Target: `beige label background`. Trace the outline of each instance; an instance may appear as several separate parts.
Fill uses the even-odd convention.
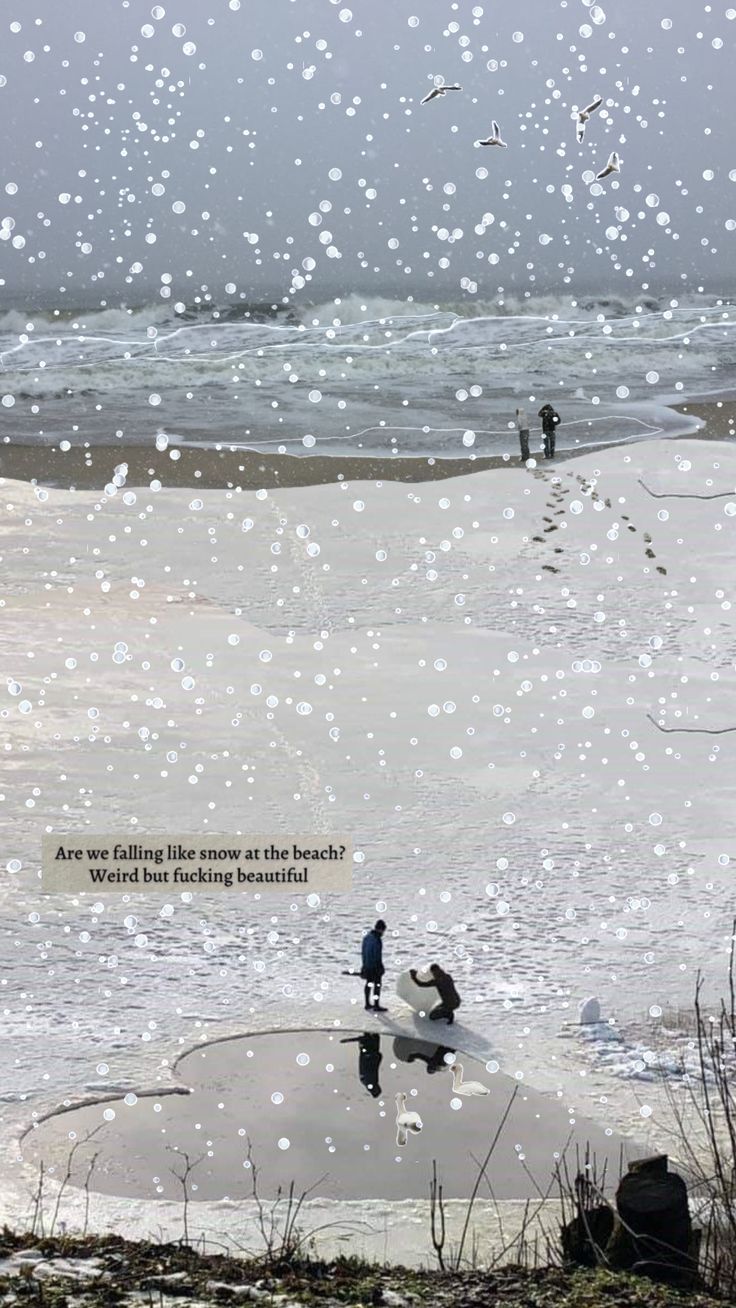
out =
[[[48,833],[42,837],[42,890],[51,893],[163,893],[242,891],[274,893],[346,892],[352,888],[352,842],[348,837],[308,835],[236,836],[207,834],[159,835]]]

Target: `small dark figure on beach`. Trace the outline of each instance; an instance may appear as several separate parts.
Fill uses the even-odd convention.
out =
[[[382,1058],[380,1050],[380,1035],[376,1033],[364,1032],[359,1036],[343,1039],[340,1043],[358,1043],[359,1049],[358,1075],[361,1083],[372,1097],[378,1098],[382,1092],[379,1082],[379,1069]]]
[[[555,454],[556,431],[561,421],[560,417],[551,404],[545,403],[537,414],[542,420],[542,425],[544,441],[544,453],[546,458],[553,458]]]
[[[364,993],[366,1011],[387,1012],[386,1008],[381,1006],[380,1001],[382,978],[385,971],[382,960],[382,938],[386,928],[386,923],[379,919],[373,928],[364,937],[362,943],[362,964],[361,975],[365,982]]]
[[[530,459],[529,440],[529,431],[527,415],[524,408],[516,408],[516,422],[519,434],[520,448],[520,457],[522,462],[525,463]]]
[[[435,987],[439,993],[441,1003],[429,1013],[430,1020],[445,1019],[449,1025],[454,1022],[454,1012],[460,1006],[461,1002],[452,977],[437,964],[432,964],[430,968],[431,980],[427,981],[420,980],[415,969],[410,970],[411,979],[418,987]]]

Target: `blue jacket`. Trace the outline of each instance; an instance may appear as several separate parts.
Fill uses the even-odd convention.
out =
[[[362,943],[362,974],[383,974],[384,970],[382,962],[382,940],[380,935],[373,929],[364,936]]]

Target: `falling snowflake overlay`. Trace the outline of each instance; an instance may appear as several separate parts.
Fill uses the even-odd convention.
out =
[[[694,1068],[687,1014],[697,968],[709,962],[709,1003],[721,980],[731,921],[731,754],[736,726],[730,580],[736,498],[733,406],[735,169],[727,130],[734,8],[696,3],[680,15],[570,0],[509,14],[437,0],[394,7],[378,27],[338,0],[285,3],[277,24],[267,0],[221,0],[188,12],[122,1],[114,23],[78,0],[61,13],[44,0],[5,22],[0,88],[8,132],[0,182],[3,629],[0,941],[6,1050],[1,1132],[6,1143],[64,1098],[92,1100],[81,1112],[113,1133],[127,1120],[180,1124],[187,1097],[163,1095],[217,1036],[282,1027],[328,1027],[331,1041],[363,1029],[362,986],[350,976],[365,929],[384,916],[389,1016],[404,1019],[390,988],[400,970],[440,959],[463,995],[456,1049],[430,1077],[386,1045],[386,1093],[366,1096],[356,1044],[327,1059],[304,1030],[278,1077],[270,1066],[256,1077],[256,1034],[240,1071],[260,1096],[273,1167],[296,1168],[305,1133],[292,1115],[292,1085],[334,1089],[344,1076],[366,1125],[354,1138],[367,1157],[374,1131],[396,1174],[437,1127],[467,1132],[487,1098],[502,1077],[545,1090],[568,1121],[595,1120],[604,1135],[659,1129],[666,1108],[658,1077],[683,1087]],[[352,895],[43,896],[38,882],[40,834],[52,831],[351,833],[355,845]],[[537,411],[549,399],[562,413],[557,463],[541,460]],[[314,1158],[338,1159],[346,1138],[343,1122],[314,1133]],[[210,1121],[187,1124],[217,1160],[231,1151]],[[287,454],[318,470],[313,485],[286,485]],[[514,412],[528,411],[533,459],[522,468]],[[175,1181],[159,1163],[146,1182],[160,1198]],[[585,998],[600,1000],[600,1019],[580,1024]],[[224,1091],[210,1106],[214,1125],[234,1102]],[[448,458],[464,476],[441,480]],[[421,1133],[397,1115],[418,1113]]]

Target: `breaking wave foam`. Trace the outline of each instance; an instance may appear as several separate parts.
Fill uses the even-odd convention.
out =
[[[544,394],[570,407],[585,405],[592,419],[602,406],[651,402],[673,392],[695,395],[721,386],[736,362],[736,307],[725,300],[693,297],[688,301],[557,296],[437,304],[353,295],[296,310],[273,305],[197,306],[178,312],[169,304],[25,315],[16,309],[0,317],[0,388],[5,408],[29,420],[68,416],[78,401],[96,401],[108,414],[156,410],[171,431],[192,425],[193,410],[207,423],[207,439],[226,441],[243,435],[243,417],[260,431],[280,423],[285,437],[320,427],[320,439],[350,443],[350,432],[364,431],[369,422],[427,433],[430,427],[488,427],[488,415],[512,417],[516,396],[524,403]],[[406,438],[406,452],[427,448],[426,440]]]

